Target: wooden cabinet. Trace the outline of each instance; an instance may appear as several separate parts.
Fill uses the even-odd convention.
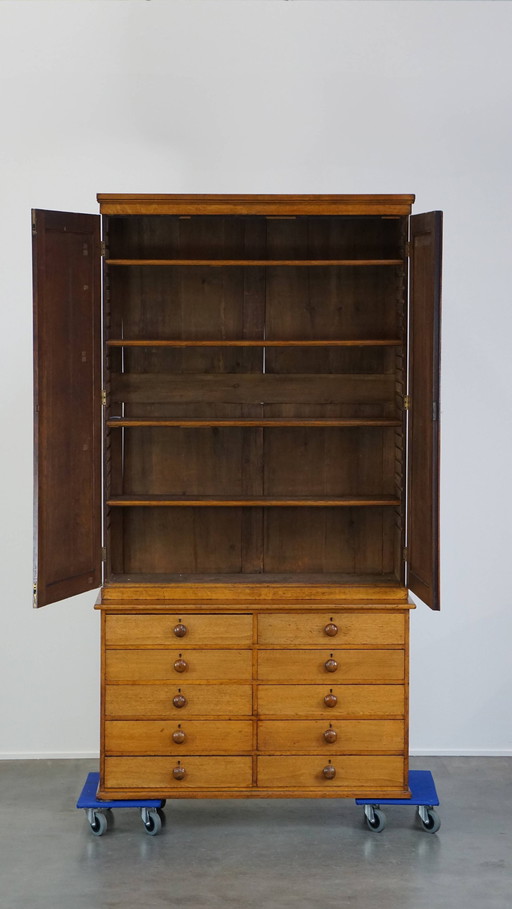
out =
[[[35,314],[36,566],[34,605],[43,605],[101,585],[102,645],[102,737],[100,794],[107,796],[195,797],[403,795],[407,788],[409,588],[434,609],[439,608],[438,521],[439,368],[441,213],[410,216],[413,196],[100,196],[102,241],[99,216],[37,211],[33,213]]]

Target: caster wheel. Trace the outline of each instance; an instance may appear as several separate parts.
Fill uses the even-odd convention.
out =
[[[146,833],[151,836],[155,836],[159,834],[162,827],[162,820],[158,809],[149,809],[142,816],[142,818]]]
[[[92,834],[96,836],[102,836],[107,831],[108,825],[108,820],[104,813],[100,811],[92,811],[89,817],[89,822]]]
[[[432,834],[436,833],[440,829],[441,823],[439,816],[434,808],[422,806],[418,810],[418,815],[422,826],[424,830]]]
[[[386,827],[386,814],[379,808],[371,806],[366,806],[370,809],[367,813],[365,809],[365,820],[368,827],[372,832],[381,832]]]

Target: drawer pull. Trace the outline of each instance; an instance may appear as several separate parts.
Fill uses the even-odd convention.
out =
[[[172,738],[175,744],[182,744],[186,738],[186,734],[181,728],[177,728],[172,734]]]
[[[337,661],[333,658],[331,653],[331,656],[324,664],[326,671],[331,673],[337,671],[338,667],[338,665]]]
[[[177,708],[182,708],[186,706],[187,702],[187,700],[185,696],[181,694],[178,694],[173,697],[173,705]]]
[[[173,630],[175,635],[180,638],[185,636],[187,632],[187,628],[184,624],[180,622],[175,626]]]
[[[186,771],[184,767],[183,768],[178,760],[178,764],[173,770],[173,778],[179,781],[183,780],[186,776]]]
[[[336,706],[337,702],[337,696],[331,691],[329,694],[325,695],[324,700],[325,705],[330,708],[332,708]]]
[[[179,658],[175,660],[174,665],[174,670],[179,673],[185,672],[188,668],[188,664],[186,660],[182,658],[180,653]]]
[[[337,738],[337,732],[331,727],[322,734],[326,742],[331,744],[336,742]]]
[[[323,775],[325,779],[331,780],[336,777],[336,770],[334,766],[330,763],[322,769]]]
[[[324,626],[324,631],[326,635],[332,637],[337,635],[338,631],[339,630],[337,625],[331,621],[331,622],[327,623],[325,627]]]

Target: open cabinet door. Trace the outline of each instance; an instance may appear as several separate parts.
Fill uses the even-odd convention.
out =
[[[410,222],[410,241],[409,386],[410,408],[408,416],[408,518],[407,536],[408,562],[408,588],[433,609],[440,609],[439,588],[439,392],[442,236],[442,211],[411,216]]]
[[[34,303],[35,523],[34,530],[34,606],[41,606],[101,586],[101,414],[100,257],[99,216],[45,211],[32,211]]]

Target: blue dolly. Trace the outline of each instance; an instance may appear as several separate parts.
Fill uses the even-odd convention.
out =
[[[93,834],[101,837],[112,823],[112,808],[134,807],[139,809],[146,833],[153,836],[158,834],[165,821],[165,815],[163,809],[166,800],[158,799],[114,800],[110,801],[104,800],[98,800],[96,795],[99,783],[99,772],[89,773],[77,803],[76,807],[85,810]]]
[[[381,810],[380,805],[417,806],[419,819],[425,831],[433,834],[439,830],[441,822],[439,816],[433,806],[439,806],[439,800],[431,772],[426,770],[411,770],[408,777],[409,787],[411,791],[411,797],[403,799],[356,799],[356,804],[364,806],[365,818],[368,828],[374,832],[381,832],[386,825],[386,814]]]

